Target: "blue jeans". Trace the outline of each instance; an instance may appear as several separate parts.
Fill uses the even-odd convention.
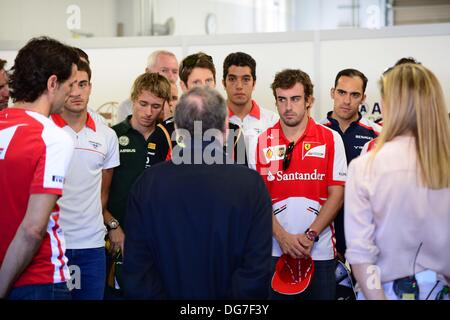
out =
[[[71,300],[71,296],[66,283],[62,282],[63,283],[51,284],[47,284],[29,285],[13,288],[10,292],[7,298],[10,300]]]
[[[336,265],[336,261],[334,260],[326,260],[322,261],[314,260],[314,266],[315,270],[310,283],[306,290],[299,294],[295,295],[284,295],[274,291],[275,290],[270,289],[271,293],[270,298],[272,300],[336,300],[336,277],[335,273]],[[272,273],[275,272],[275,266],[279,257],[272,257]]]
[[[104,246],[99,248],[85,249],[66,249],[66,255],[68,259],[68,264],[71,274],[71,278],[68,282],[68,286],[73,300],[103,300],[106,274],[105,265],[106,263],[105,250]]]

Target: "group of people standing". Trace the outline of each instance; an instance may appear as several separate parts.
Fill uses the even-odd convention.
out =
[[[0,299],[277,299],[336,300],[336,263],[351,265],[352,275],[359,285],[358,299],[446,298],[450,277],[450,257],[445,250],[450,244],[450,125],[440,84],[432,72],[414,60],[403,61],[384,73],[380,81],[383,110],[383,128],[360,115],[368,79],[356,69],[343,69],[337,75],[330,93],[334,106],[325,119],[316,122],[309,114],[314,104],[314,86],[309,75],[300,69],[285,69],[276,74],[271,86],[278,113],[259,106],[252,96],[256,83],[256,61],[244,52],[231,53],[224,59],[222,84],[227,96],[225,100],[216,90],[216,69],[212,57],[202,52],[189,55],[179,63],[173,53],[158,49],[150,55],[144,72],[135,79],[129,98],[119,105],[119,123],[109,128],[95,111],[88,107],[92,86],[89,56],[83,51],[46,37],[32,39],[18,53],[10,73],[1,73],[14,104],[0,111],[0,184],[4,200],[0,204]],[[178,80],[183,94],[178,98]]]

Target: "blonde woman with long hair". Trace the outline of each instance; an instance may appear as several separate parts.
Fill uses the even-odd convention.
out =
[[[349,167],[345,193],[345,230],[347,242],[346,257],[351,265],[360,288],[359,299],[425,299],[448,298],[445,289],[450,280],[450,126],[441,86],[435,75],[422,65],[408,63],[397,66],[383,76],[380,82],[384,121],[383,130],[377,141],[375,149],[351,162]]]

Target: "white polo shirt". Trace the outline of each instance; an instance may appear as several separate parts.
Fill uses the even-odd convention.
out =
[[[228,108],[229,112],[229,121],[234,124],[238,125],[242,128],[244,135],[246,146],[249,168],[256,169],[256,149],[259,135],[274,125],[279,119],[278,114],[273,111],[264,108],[260,108],[256,102],[252,99],[252,107],[249,113],[242,120],[232,112],[230,108]]]
[[[95,122],[89,114],[84,128],[77,133],[70,127],[60,115],[52,115],[52,120],[60,127],[69,134],[75,145],[74,153],[65,180],[62,197],[57,202],[60,207],[60,223],[65,237],[67,249],[85,249],[102,247],[105,243],[104,239],[106,231],[103,221],[101,197],[102,170],[118,166],[120,162],[117,136],[113,130],[100,122]]]

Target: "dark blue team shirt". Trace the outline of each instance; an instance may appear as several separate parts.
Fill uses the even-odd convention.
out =
[[[360,155],[364,145],[369,141],[375,138],[379,135],[381,128],[380,126],[362,117],[360,113],[357,120],[351,123],[345,132],[340,129],[338,121],[331,117],[332,111],[327,113],[327,117],[326,121],[321,121],[322,124],[338,132],[341,136],[343,140],[346,152],[347,164],[352,160]]]

